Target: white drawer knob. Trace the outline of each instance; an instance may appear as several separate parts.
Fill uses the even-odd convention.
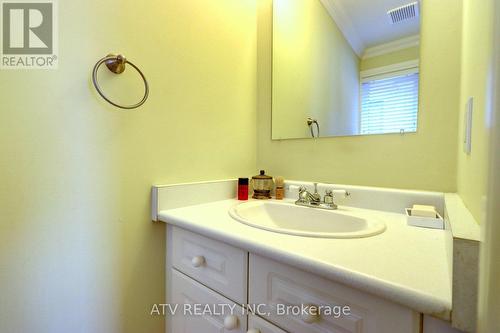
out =
[[[258,329],[251,329],[246,332],[248,333],[260,333],[262,332]]]
[[[227,316],[224,320],[224,328],[228,330],[232,330],[237,328],[238,326],[238,317],[237,317],[233,315],[229,315],[231,316]]]
[[[205,262],[205,258],[202,256],[194,256],[191,261],[193,267],[197,267],[195,268],[202,266]]]
[[[306,323],[311,324],[319,320],[319,310],[317,306],[313,305],[306,305],[307,307],[307,313],[302,315],[301,320]]]

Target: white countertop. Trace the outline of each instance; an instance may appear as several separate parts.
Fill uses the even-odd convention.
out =
[[[158,213],[159,220],[227,243],[243,249],[302,269],[362,291],[367,292],[405,306],[419,312],[446,320],[450,319],[452,292],[452,284],[447,252],[447,240],[450,231],[411,227],[406,225],[405,215],[401,214],[356,208],[361,211],[369,212],[386,223],[387,229],[384,233],[372,237],[355,239],[337,239],[311,238],[275,233],[244,225],[231,218],[228,213],[229,208],[240,202],[234,199],[225,200],[179,208],[163,210]]]

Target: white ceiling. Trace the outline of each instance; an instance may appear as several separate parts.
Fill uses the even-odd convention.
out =
[[[336,13],[332,15],[346,37],[353,44],[353,48],[361,53],[368,48],[410,36],[418,35],[420,32],[420,17],[396,24],[391,24],[387,11],[400,6],[408,4],[417,0],[328,0],[322,1],[330,12],[333,9]]]

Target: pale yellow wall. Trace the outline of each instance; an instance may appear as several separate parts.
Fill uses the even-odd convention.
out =
[[[152,303],[164,303],[165,230],[163,225],[150,223],[150,188],[152,184],[226,178],[255,173],[256,26],[255,0],[172,0],[154,1],[118,0],[60,0],[60,68],[55,71],[0,71],[0,332],[56,332],[113,333],[163,332],[163,318],[148,316]],[[90,72],[95,62],[110,51],[121,51],[143,69],[151,83],[151,95],[144,107],[135,111],[122,111],[109,106],[98,98],[90,83]],[[127,77],[112,77],[118,86]],[[122,95],[133,95],[135,91],[125,90]]]
[[[498,317],[500,313],[500,209],[500,154],[498,153],[500,150],[500,44],[495,42],[494,49],[494,59],[493,64],[496,69],[491,101],[492,118],[490,137],[490,145],[489,149],[490,157],[488,180],[488,192],[487,217],[485,222],[481,225],[484,238],[481,249],[480,272],[480,276],[478,320],[478,333],[500,332],[500,321]],[[497,0],[494,4],[495,21],[494,36],[494,41],[500,40],[500,1]]]
[[[271,62],[271,17],[269,0],[261,0],[261,8],[259,21],[258,118],[258,135],[257,156],[258,166],[275,175],[282,175],[289,179],[313,180],[330,182],[447,191],[456,191],[456,171],[458,118],[457,114],[460,76],[461,14],[461,2],[454,0],[427,0],[422,3],[421,58],[420,73],[421,77],[419,122],[418,133],[401,136],[399,134],[351,137],[271,141],[271,72],[270,68]]]
[[[479,222],[484,218],[483,214],[484,198],[486,194],[488,153],[488,115],[486,111],[489,107],[490,96],[492,92],[490,87],[493,74],[492,70],[493,64],[492,58],[493,14],[493,0],[464,0],[463,23],[462,70],[462,80],[459,110],[460,115],[458,145],[458,191],[464,202],[475,218]],[[474,104],[472,134],[472,150],[470,155],[463,153],[463,128],[465,105],[469,97],[474,97]]]
[[[376,68],[390,65],[402,62],[414,60],[418,60],[420,57],[419,50],[420,52],[420,47],[417,46],[408,48],[373,57],[361,59],[360,66],[360,71]]]
[[[321,126],[321,136],[358,134],[359,128],[359,58],[346,40],[330,15],[319,0],[274,0],[273,8],[273,83],[272,87],[273,109],[272,117],[273,135],[274,139],[303,138],[311,137],[306,123],[306,117],[316,118]]]

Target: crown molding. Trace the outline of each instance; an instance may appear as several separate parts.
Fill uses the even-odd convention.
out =
[[[396,72],[405,71],[416,69],[418,70],[420,61],[417,59],[414,60],[411,60],[393,64],[385,66],[374,68],[366,70],[360,72],[360,78],[363,82],[363,80],[372,78],[372,77]]]
[[[356,30],[353,23],[349,17],[345,12],[339,0],[320,0],[320,1],[326,9],[348,42],[355,53],[360,57],[362,56],[365,46],[362,40]]]
[[[407,37],[403,38],[393,41],[368,48],[364,52],[362,58],[365,59],[374,57],[401,50],[417,46],[420,44],[420,35],[414,35]]]

